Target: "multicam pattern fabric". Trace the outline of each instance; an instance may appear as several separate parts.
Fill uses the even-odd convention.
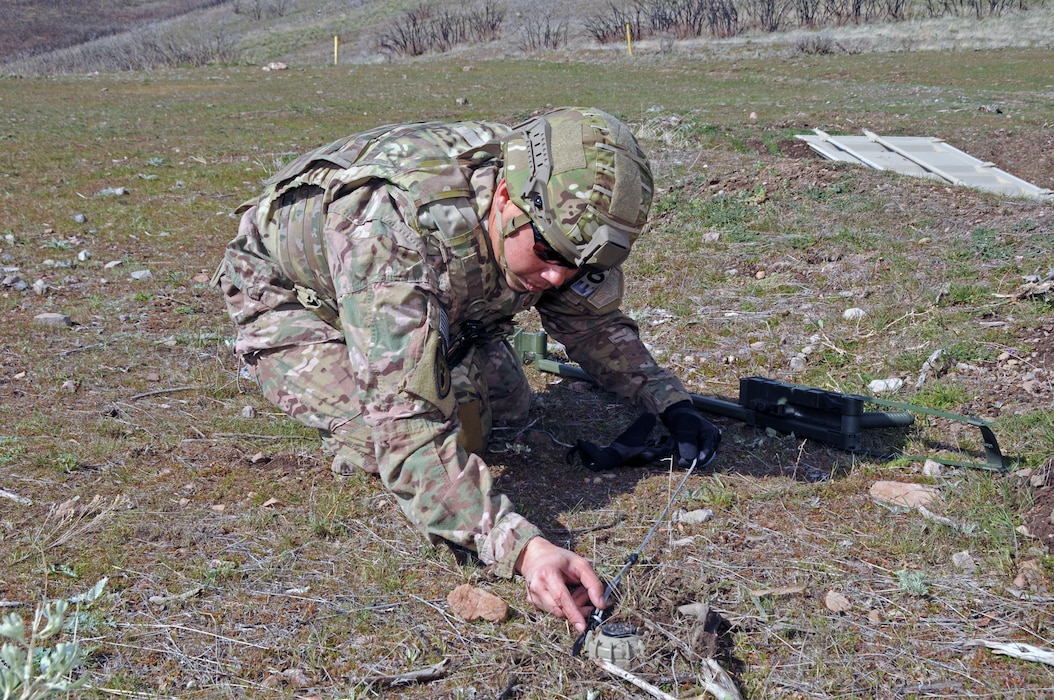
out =
[[[236,347],[269,399],[297,421],[317,429],[338,458],[378,474],[413,524],[433,540],[446,540],[473,550],[500,575],[510,576],[522,548],[541,531],[518,514],[505,496],[494,493],[491,473],[482,459],[459,445],[458,405],[483,397],[481,411],[493,411],[496,419],[522,416],[529,405],[528,387],[518,366],[509,371],[508,347],[501,338],[518,312],[536,305],[547,331],[607,388],[654,413],[688,396],[677,378],[657,366],[639,339],[634,323],[618,311],[623,286],[620,268],[541,294],[518,294],[509,288],[483,228],[500,171],[500,142],[509,128],[493,123],[416,124],[382,128],[343,140],[298,159],[270,181],[264,195],[244,205],[238,235],[228,246],[216,278],[238,332]],[[475,349],[452,371],[445,364],[447,345],[469,321],[480,321],[496,335],[490,346]]]

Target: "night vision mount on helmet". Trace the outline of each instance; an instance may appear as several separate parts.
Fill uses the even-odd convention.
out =
[[[505,236],[530,222],[534,223],[545,239],[560,255],[577,266],[605,270],[621,264],[645,225],[653,196],[653,180],[647,158],[627,125],[611,115],[596,109],[567,108],[541,115],[514,127],[514,133],[504,142],[504,172],[510,198],[525,214],[512,219],[505,232]]]

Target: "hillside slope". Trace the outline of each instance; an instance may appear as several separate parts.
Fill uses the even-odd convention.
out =
[[[6,0],[0,8],[0,62],[22,55],[43,53],[72,46],[194,12],[203,8],[230,3],[223,0],[77,0],[77,2],[57,3],[44,0]]]
[[[153,67],[215,63],[265,64],[274,60],[302,66],[328,65],[333,61],[333,37],[339,38],[341,64],[362,64],[390,60],[394,57],[377,49],[380,35],[407,28],[407,13],[427,6],[434,16],[448,11],[469,12],[488,6],[504,14],[499,41],[473,41],[453,48],[468,60],[546,55],[604,62],[627,51],[621,40],[601,47],[587,29],[589,21],[608,20],[626,3],[594,1],[569,5],[547,0],[533,4],[529,16],[504,0],[477,0],[471,3],[436,0],[427,3],[409,0],[82,0],[73,7],[58,8],[45,0],[13,0],[0,8],[0,73],[24,75],[126,71]],[[671,35],[634,42],[635,57],[785,56],[803,53],[858,53],[1019,48],[1049,48],[1054,45],[1054,6],[1042,1],[1022,11],[1008,9],[981,20],[968,16],[931,18],[921,5],[897,22],[833,22],[820,29],[795,29],[789,15],[778,32],[750,31],[752,4],[745,4],[737,35],[727,38],[675,38]],[[552,31],[561,40],[538,42],[539,35]]]

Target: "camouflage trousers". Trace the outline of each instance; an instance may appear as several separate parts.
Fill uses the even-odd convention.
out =
[[[325,450],[334,456],[332,467],[336,473],[346,475],[357,467],[373,474],[378,472],[371,429],[362,418],[362,406],[356,394],[354,372],[345,345],[337,340],[252,352],[242,358],[266,399],[302,424],[318,429]],[[486,447],[494,425],[521,423],[526,417],[531,403],[531,391],[520,362],[508,342],[503,337],[473,348],[462,362],[451,370],[452,385],[458,399],[458,415],[461,425],[458,441],[469,452],[481,453]],[[304,319],[301,323],[324,323],[319,319]],[[299,371],[305,367],[312,367],[310,372]],[[305,309],[303,313],[315,316]]]

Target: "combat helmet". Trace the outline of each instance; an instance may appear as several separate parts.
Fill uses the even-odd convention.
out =
[[[513,128],[513,134],[503,142],[504,172],[510,198],[526,215],[512,220],[504,235],[532,222],[540,234],[562,257],[577,267],[604,270],[617,266],[624,260],[646,222],[653,195],[653,180],[647,158],[627,125],[606,112],[590,108],[563,108],[533,118]]]

